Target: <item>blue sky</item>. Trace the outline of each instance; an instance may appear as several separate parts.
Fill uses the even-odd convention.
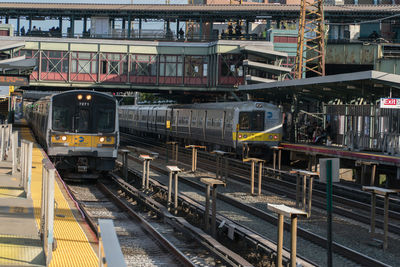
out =
[[[70,0],[66,1],[58,0],[14,0],[8,1],[0,0],[0,2],[14,2],[37,3],[71,3],[110,4],[131,4],[133,1],[133,4],[165,4],[165,0],[98,0],[94,1],[86,0]],[[33,25],[46,31],[52,27],[58,27],[58,21],[54,20],[55,21],[49,20],[51,21],[33,21]],[[165,24],[158,22],[147,22],[142,25],[143,29],[147,29],[162,30]],[[83,22],[79,21],[76,21],[75,26],[75,33],[81,33],[83,26]],[[170,0],[170,4],[184,4],[188,3],[188,0]],[[69,21],[64,17],[63,26],[63,31],[65,34],[68,26],[69,28]],[[28,21],[21,20],[21,28],[23,25],[27,31],[29,27]],[[171,30],[175,32],[176,27],[176,23],[171,23]],[[17,24],[15,19],[11,19],[10,23],[14,25],[15,29]],[[116,22],[116,28],[121,28],[121,24],[118,22]],[[135,22],[134,28],[137,29],[139,23]],[[90,23],[88,23],[88,28],[90,28]],[[183,26],[185,24],[180,24]]]

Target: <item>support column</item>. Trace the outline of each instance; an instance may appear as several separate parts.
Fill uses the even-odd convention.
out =
[[[282,214],[278,214],[278,223],[277,242],[277,259],[276,266],[281,267],[282,267],[282,257],[283,239],[283,234],[284,218]]]
[[[17,20],[17,36],[20,36],[21,35],[20,30],[20,18],[18,15]]]
[[[142,31],[142,20],[143,19],[139,18],[139,38],[140,40],[142,33],[141,35]]]
[[[29,32],[33,31],[32,30],[32,17],[29,17]]]
[[[129,16],[128,19],[128,27],[127,38],[130,38],[131,36],[131,16]]]
[[[87,17],[84,17],[83,22],[83,32],[82,34],[85,38],[87,31]]]
[[[122,149],[123,157],[123,178],[124,178],[126,182],[128,178],[128,155],[130,151],[124,149],[123,151]]]
[[[205,231],[207,231],[208,233],[209,227],[209,219],[210,193],[211,188],[212,190],[212,208],[211,229],[211,233],[214,238],[216,237],[216,214],[217,190],[217,186],[220,185],[226,186],[226,184],[222,181],[217,179],[209,178],[201,178],[200,181],[206,185],[206,197],[205,214],[204,219],[205,217]]]
[[[61,15],[59,18],[59,25],[60,33],[59,31],[60,37],[62,37],[63,31],[63,23],[62,22],[63,20]]]
[[[70,20],[70,28],[69,37],[73,38],[74,36],[75,24],[75,20],[74,15],[71,15]]]

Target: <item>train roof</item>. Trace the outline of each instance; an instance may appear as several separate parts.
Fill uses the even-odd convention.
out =
[[[220,102],[206,103],[184,104],[177,104],[155,105],[135,105],[137,106],[129,105],[121,106],[119,107],[128,109],[131,107],[136,107],[140,108],[141,107],[146,108],[150,107],[159,108],[168,108],[166,107],[177,109],[185,108],[188,109],[209,109],[207,110],[220,109],[222,107],[226,109],[234,109],[239,107],[244,108],[253,108],[251,107],[260,108],[274,108],[279,109],[276,105],[269,103],[264,102],[246,101],[242,101],[240,102]]]

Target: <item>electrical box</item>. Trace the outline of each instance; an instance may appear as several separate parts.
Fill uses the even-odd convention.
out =
[[[327,167],[327,161],[332,161],[331,175],[332,179],[332,183],[340,181],[339,176],[340,163],[340,159],[338,158],[322,158],[324,159],[319,159],[320,167],[320,177],[319,181],[323,183],[326,183],[327,179],[327,170],[326,165]]]

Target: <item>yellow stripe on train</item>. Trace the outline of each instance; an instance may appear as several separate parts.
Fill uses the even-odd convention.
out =
[[[81,135],[55,135],[51,137],[51,142],[54,144],[63,144],[64,146],[75,147],[97,147],[101,145],[111,145],[115,144],[115,137],[111,136],[101,136]],[[100,140],[102,137],[104,140],[102,143]],[[65,140],[63,140],[63,137],[65,137]]]
[[[267,141],[274,142],[281,141],[282,136],[278,133],[272,133],[256,132],[258,133],[250,132],[237,132],[239,133],[233,132],[232,134],[233,140],[237,141],[236,140],[236,135],[238,135],[238,136],[237,140],[240,141],[244,142],[247,141]]]

